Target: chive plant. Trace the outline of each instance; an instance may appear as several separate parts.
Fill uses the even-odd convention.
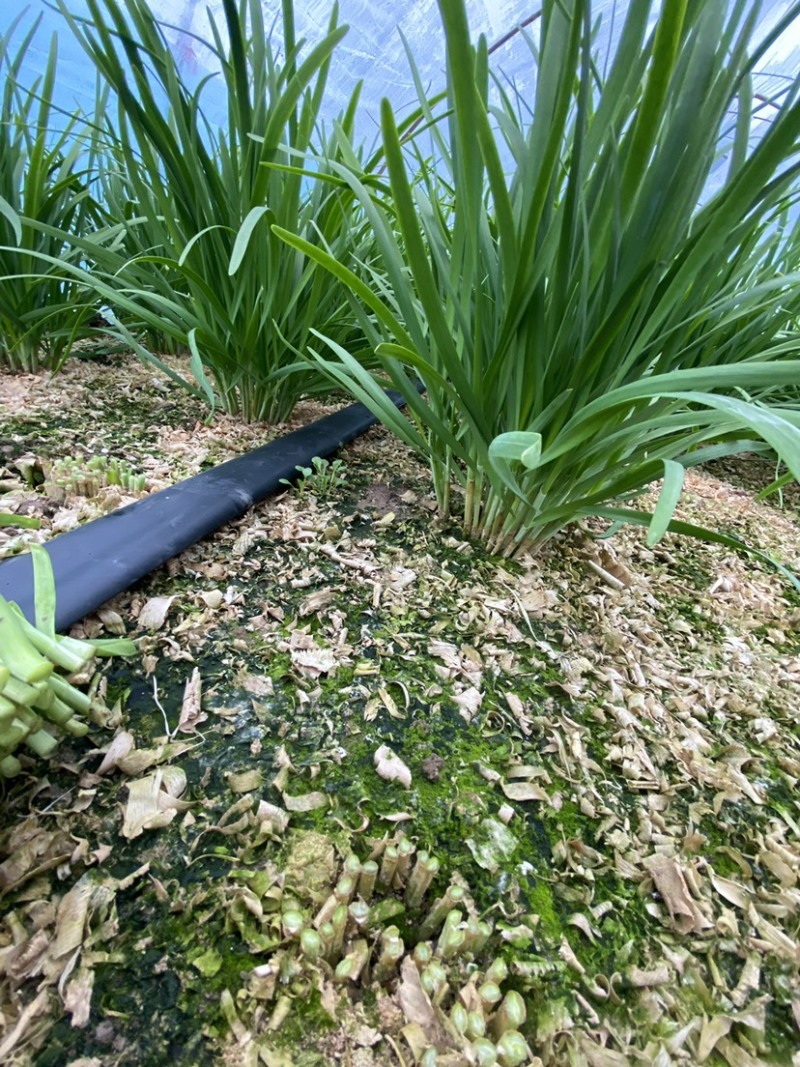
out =
[[[491,70],[486,40],[471,43],[464,0],[438,0],[446,36],[447,93],[441,110],[428,105],[415,69],[422,111],[436,151],[432,159],[401,136],[389,101],[382,104],[382,132],[391,196],[370,187],[356,167],[332,166],[359,199],[375,231],[379,254],[372,286],[327,251],[278,226],[274,231],[292,247],[309,255],[350,287],[351,301],[389,379],[405,397],[411,419],[395,412],[377,380],[345,346],[326,336],[307,358],[364,402],[430,465],[440,509],[449,512],[453,485],[460,483],[465,528],[505,555],[539,547],[567,525],[589,514],[649,525],[653,544],[668,529],[690,530],[673,519],[687,467],[714,456],[770,447],[800,476],[800,420],[796,404],[771,404],[769,390],[800,381],[796,349],[800,275],[786,271],[799,237],[785,219],[798,176],[799,80],[766,107],[753,102],[752,71],[800,10],[794,2],[768,35],[755,44],[761,4],[716,0],[655,5],[648,0],[628,4],[617,46],[607,58],[597,54],[592,0],[544,0],[537,39],[527,36],[530,89],[523,92]],[[629,506],[631,500],[660,478],[664,483],[653,513]],[[750,136],[755,106],[761,106],[765,131],[755,144]],[[721,153],[726,155],[721,182],[711,195],[708,181]]]
[[[165,31],[144,0],[87,0],[88,17],[71,14],[64,0],[56,2],[118,104],[106,134],[109,146],[104,182],[111,222],[101,237],[75,244],[96,266],[83,277],[115,311],[123,333],[143,357],[176,374],[132,336],[139,327],[190,352],[197,386],[213,401],[249,420],[286,418],[299,396],[321,384],[319,375],[295,364],[295,351],[305,349],[313,325],[350,344],[355,330],[345,292],[303,254],[292,251],[270,233],[270,223],[286,226],[337,254],[348,246],[358,249],[369,236],[354,197],[344,182],[337,187],[312,184],[296,171],[298,161],[315,170],[327,164],[315,136],[332,55],[345,32],[334,7],[325,36],[305,55],[295,37],[292,1],[282,0],[283,62],[274,52],[260,0],[222,0],[222,23],[210,16],[210,38],[201,42],[219,73],[227,100],[227,120],[220,130],[207,118],[203,105],[204,78],[195,88],[183,79]],[[339,126],[350,143],[358,98],[356,90]]]
[[[53,98],[57,68],[57,36],[53,36],[43,76],[26,88],[19,82],[20,72],[41,20],[36,21],[17,46],[12,42],[22,15],[0,39],[0,69],[4,81],[0,103],[0,366],[16,371],[59,370],[74,340],[83,333],[95,311],[94,296],[78,278],[66,276],[59,265],[62,257],[70,255],[70,236],[83,235],[99,224],[101,212],[89,189],[88,176],[95,162],[95,145],[88,126],[78,113],[65,115],[56,109]],[[49,233],[36,227],[43,223],[55,228]]]

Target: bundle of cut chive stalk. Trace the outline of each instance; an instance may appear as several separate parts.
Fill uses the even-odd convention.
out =
[[[49,556],[43,547],[36,545],[31,549],[35,587],[35,625],[28,620],[16,604],[0,597],[0,778],[11,778],[21,772],[22,765],[14,753],[22,743],[33,753],[43,758],[50,757],[64,734],[79,737],[88,733],[89,725],[85,718],[97,702],[69,680],[79,674],[85,676],[92,660],[98,655],[134,655],[136,645],[128,639],[80,640],[55,632],[55,583]]]

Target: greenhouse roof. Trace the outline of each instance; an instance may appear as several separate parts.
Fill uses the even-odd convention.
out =
[[[340,19],[350,30],[335,55],[324,112],[333,119],[346,105],[356,84],[363,79],[361,133],[369,139],[377,132],[379,100],[387,95],[400,114],[417,100],[403,41],[405,37],[425,85],[435,91],[444,85],[443,37],[436,0],[402,0],[389,4],[377,4],[368,0],[339,0]],[[5,33],[15,18],[20,17],[19,33],[40,15],[42,24],[22,75],[27,82],[43,70],[52,33],[58,34],[59,60],[59,105],[71,111],[79,104],[88,108],[95,99],[94,71],[59,15],[43,0],[5,0],[0,28]],[[523,92],[532,77],[530,52],[520,32],[527,28],[535,35],[541,0],[467,0],[473,34],[483,33],[496,54],[496,67]],[[209,37],[209,10],[217,16],[221,11],[221,0],[152,0],[152,10],[170,26],[167,30],[187,79],[199,78],[213,71],[213,57],[200,39]],[[800,23],[795,23],[776,43],[758,70],[754,89],[758,97],[774,99],[800,69]],[[296,35],[312,43],[324,34],[332,9],[332,0],[295,0]],[[599,23],[597,42],[601,55],[613,41],[626,7],[625,0],[594,0],[592,10]],[[766,34],[789,9],[791,0],[764,0],[758,7],[761,34]],[[223,119],[222,104],[215,100],[213,82],[204,96],[205,109],[211,119]],[[279,33],[281,5],[274,0],[263,0],[267,19],[273,18]],[[77,16],[87,14],[86,0],[72,0],[69,6]],[[763,122],[769,109],[767,105],[759,118]]]

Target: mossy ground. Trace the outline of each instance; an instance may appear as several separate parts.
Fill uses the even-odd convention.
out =
[[[230,904],[246,872],[281,867],[286,841],[215,829],[241,797],[230,789],[230,775],[260,769],[266,801],[321,792],[326,804],[291,816],[291,832],[314,831],[329,836],[341,857],[352,849],[364,857],[402,830],[443,862],[434,894],[457,872],[469,883],[477,910],[507,929],[528,923],[533,934],[495,946],[519,969],[514,981],[533,1002],[568,1012],[576,1034],[592,1031],[592,1011],[614,1029],[617,1052],[648,1056],[694,1016],[734,1013],[731,997],[754,935],[746,920],[710,890],[709,873],[752,888],[755,901],[787,901],[766,837],[789,826],[781,841],[790,851],[799,814],[795,790],[800,745],[796,724],[797,599],[776,577],[713,546],[688,546],[671,539],[651,553],[634,532],[601,549],[580,534],[566,537],[535,563],[507,564],[464,542],[456,524],[440,524],[432,512],[426,470],[377,430],[345,451],[346,484],[328,494],[292,493],[266,504],[117,598],[113,606],[130,629],[151,596],[174,596],[164,627],[141,636],[142,661],[109,667],[110,694],[128,693],[122,725],[144,750],[178,726],[184,684],[195,665],[203,678],[205,721],[175,761],[186,773],[191,814],[127,842],[119,833],[127,792],[123,775],[91,778],[109,734],[63,748],[38,787],[39,769],[6,787],[5,810],[9,828],[34,808],[78,838],[112,846],[95,875],[117,879],[147,869],[116,896],[117,930],[93,965],[95,981],[88,1025],[73,1029],[52,998],[52,1028],[37,1030],[17,1062],[52,1067],[86,1056],[104,1064],[218,1064],[228,1035],[219,1002],[224,989],[235,994],[269,953],[252,951],[230,919]],[[169,425],[199,444],[195,456],[180,438],[153,431],[164,413],[137,370],[130,381],[105,390],[95,418],[97,448],[112,442],[131,464],[185,476],[235,450],[230,419],[203,429],[193,403],[170,391]],[[69,415],[13,414],[0,418],[7,466],[24,453],[71,454],[97,383],[108,381],[108,368],[83,368],[64,387],[74,406]],[[770,997],[761,1044],[731,1024],[737,1046],[766,1063],[788,1063],[798,1042],[791,1006],[798,993],[797,966],[778,952],[765,952],[756,993]],[[641,859],[660,853],[676,856],[697,881],[699,902],[728,932],[677,932]],[[306,1067],[324,1062],[314,1045],[329,1020],[316,995],[300,997],[274,1042]],[[482,866],[475,846],[506,802],[514,811],[508,826],[517,844],[492,869]],[[525,1033],[545,1063],[565,1063],[566,1048],[533,1011]],[[630,984],[664,963],[688,953],[684,972],[670,971],[676,994],[670,1006],[656,987]],[[409,789],[376,776],[374,752],[388,744],[412,772]],[[59,896],[84,869],[79,860],[34,883],[39,894]],[[595,559],[628,572],[622,592],[608,588],[585,564]],[[503,788],[518,780],[542,787],[544,799],[508,800]],[[222,956],[217,973],[202,974],[196,963],[212,947]],[[46,520],[47,503],[35,489],[25,498]],[[30,887],[7,901],[24,915]],[[780,512],[786,553],[797,551],[784,535],[795,519]],[[713,992],[710,1002],[695,994],[698,974]],[[282,749],[293,768],[277,787]],[[358,1005],[376,1021],[373,990]],[[714,1067],[730,1062],[716,1049],[706,1061]],[[203,598],[217,590],[225,599],[212,609]],[[598,998],[598,981],[620,995]],[[792,908],[781,929],[795,936]],[[23,984],[14,1003],[31,999]],[[688,507],[703,508],[701,492]]]

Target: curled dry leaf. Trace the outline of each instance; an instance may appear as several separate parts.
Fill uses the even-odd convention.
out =
[[[378,813],[380,819],[396,824],[413,820],[415,816],[409,812],[398,812],[396,813],[382,815]]]
[[[446,1039],[442,1026],[431,1003],[421,983],[419,969],[411,956],[407,954],[401,966],[397,995],[400,1006],[408,1023],[422,1027],[429,1044],[441,1046]]]
[[[199,724],[207,719],[207,715],[201,709],[202,683],[199,669],[195,667],[185,686],[177,731],[188,733],[194,732]]]
[[[582,1062],[591,1067],[631,1067],[631,1061],[625,1053],[619,1052],[612,1048],[597,1043],[587,1034],[579,1033],[578,1041],[583,1058]],[[562,1025],[566,1030],[565,1021],[557,1019],[549,1025]],[[665,1067],[663,1059],[659,1061],[653,1061],[653,1067]],[[567,1016],[571,1027],[573,1021]]]
[[[514,782],[510,783],[502,783],[501,787],[506,797],[511,800],[518,801],[537,801],[549,803],[550,799],[549,796],[545,790],[532,782]]]
[[[739,1046],[723,1042],[736,1022],[763,1038],[765,1028],[765,1014],[767,1005],[771,998],[767,996],[763,996],[753,1001],[746,1009],[738,1013],[718,1015],[704,1019],[696,1053],[696,1061],[701,1064],[705,1062],[711,1054],[722,1045],[721,1051],[732,1067],[754,1064],[759,1061],[744,1057]]]
[[[382,745],[376,751],[373,758],[378,775],[385,780],[398,783],[407,789],[411,787],[412,776],[408,767],[388,746]]]
[[[176,758],[192,747],[190,742],[182,741],[180,742],[169,742],[152,749],[133,750],[125,756],[117,759],[117,767],[126,774],[132,777],[141,774],[151,767],[171,759]]]
[[[795,886],[797,882],[797,875],[790,865],[784,857],[772,851],[765,849],[760,851],[758,857],[758,861],[764,866],[768,868],[771,872],[779,881],[784,888],[791,888]]]
[[[567,918],[567,923],[579,929],[587,938],[592,944],[596,944],[596,938],[600,936],[600,932],[594,929],[585,915],[581,913],[576,913]]]
[[[433,657],[443,660],[445,666],[454,672],[461,672],[461,658],[455,644],[437,639],[429,641],[428,652]]]
[[[142,665],[146,675],[148,677],[154,673],[158,665],[159,657],[152,654],[144,654],[142,657]]]
[[[48,963],[51,940],[48,931],[40,930],[30,938],[13,947],[3,958],[3,974],[17,983],[42,973]]]
[[[671,924],[680,933],[699,933],[713,925],[700,910],[690,893],[684,872],[680,864],[675,858],[656,853],[644,859],[644,865],[649,872],[657,890],[662,897],[669,913]]]
[[[404,1026],[400,1032],[408,1045],[411,1052],[414,1064],[419,1063],[425,1051],[429,1046],[429,1042],[427,1038],[423,1027],[416,1023],[409,1023]]]
[[[401,720],[404,716],[399,710],[395,701],[386,688],[379,688],[377,695],[384,707],[391,717]]]
[[[137,618],[139,627],[153,632],[158,630],[163,626],[170,608],[176,596],[153,597],[144,604]]]
[[[669,985],[673,980],[673,975],[666,963],[664,963],[651,970],[644,970],[637,967],[630,967],[626,973],[627,980],[634,988],[645,988]]]
[[[550,781],[549,776],[544,768],[530,764],[518,763],[511,763],[508,767],[506,772],[509,779],[532,779],[541,778],[548,782]]]
[[[795,963],[800,963],[800,944],[781,929],[756,912],[751,906],[748,912],[748,917],[757,931],[763,946],[768,950]]]
[[[561,941],[559,949],[559,954],[561,958],[568,966],[582,976],[587,972],[584,967],[578,959],[566,938],[562,935]]]
[[[104,757],[96,773],[101,776],[116,768],[120,760],[128,756],[135,746],[134,736],[129,732],[124,730],[117,733],[106,750]]]
[[[294,771],[294,767],[284,745],[280,745],[274,752],[274,759],[275,765],[281,769],[285,769],[288,771]]]
[[[282,797],[286,810],[290,812],[306,812],[318,809],[327,806],[328,802],[328,798],[326,794],[319,791],[314,791],[306,794],[293,796],[283,792]]]
[[[338,645],[336,650],[318,645],[313,636],[304,630],[293,630],[288,641],[279,642],[278,648],[282,651],[288,651],[291,657],[292,665],[303,676],[315,679],[336,669],[344,663],[348,662],[347,649]]]
[[[523,702],[518,695],[512,692],[507,692],[505,695],[508,706],[512,713],[515,717],[522,733],[528,737],[531,733],[531,721],[525,712],[525,707]]]
[[[61,900],[58,910],[55,941],[50,953],[51,957],[56,960],[72,953],[81,946],[93,891],[93,887],[88,875],[84,875]]]
[[[502,776],[495,770],[481,763],[476,761],[473,765],[480,775],[486,780],[492,782],[498,782],[502,781]]]
[[[230,772],[226,774],[227,783],[232,792],[238,794],[242,794],[255,791],[261,788],[264,782],[263,774],[260,769],[256,768],[251,770],[239,773],[235,772]]]
[[[753,951],[747,957],[742,967],[736,986],[731,994],[731,999],[735,1006],[741,1008],[748,1000],[751,993],[757,991],[761,984],[761,957]],[[800,1019],[796,1017],[799,1031],[800,1029]]]
[[[252,695],[262,697],[271,696],[274,691],[274,683],[270,677],[255,675],[241,669],[235,677],[234,684]]]
[[[49,1010],[51,993],[48,988],[42,988],[34,999],[22,1010],[13,1027],[11,1027],[0,1043],[0,1060],[5,1062],[8,1055],[30,1030],[32,1021]]]
[[[28,879],[67,862],[74,850],[75,840],[63,830],[51,831],[42,827],[33,815],[18,826],[17,831],[3,837],[3,851],[9,855],[0,865],[0,893],[4,894],[17,889]]]
[[[366,559],[355,557],[345,557],[339,554],[333,546],[324,544],[319,546],[319,551],[335,562],[343,566],[360,572],[368,576],[380,568],[378,565],[370,562]]]
[[[506,700],[510,709],[514,715],[518,717],[525,714],[524,703],[516,693],[510,692],[505,692]]]
[[[187,810],[190,805],[178,799],[186,789],[187,782],[185,773],[179,767],[166,767],[138,780],[128,783],[129,793],[121,835],[131,840],[139,836],[144,830],[158,828],[168,825],[179,811]]]
[[[209,828],[225,834],[235,833],[249,825],[254,801],[251,795],[242,796],[224,812],[215,826]]]
[[[260,800],[257,811],[257,821],[262,824],[267,823],[273,832],[279,834],[283,834],[288,827],[290,819],[289,814],[283,809],[264,800]]]
[[[630,570],[621,562],[605,547],[600,547],[599,558],[602,568],[610,574],[620,583],[623,588],[628,587],[633,582],[634,577]]]
[[[323,648],[303,649],[293,650],[291,654],[292,664],[304,675],[313,678],[329,673],[337,667],[337,662],[332,650]]]
[[[91,1002],[95,975],[94,970],[82,964],[66,986],[63,999],[65,1011],[71,1014],[71,1025],[76,1028],[84,1028],[89,1020],[91,1012]]]
[[[97,613],[107,632],[123,636],[126,632],[125,624],[119,613],[110,608],[100,608]]]
[[[727,901],[742,909],[746,909],[750,903],[751,895],[746,888],[739,883],[720,876],[710,868],[710,880],[715,890]]]
[[[483,698],[483,694],[476,686],[471,686],[461,692],[454,695],[454,702],[458,706],[460,714],[468,724],[479,711]]]
[[[336,597],[336,590],[329,585],[312,593],[301,602],[299,609],[299,615],[302,617],[318,613],[334,601]]]

